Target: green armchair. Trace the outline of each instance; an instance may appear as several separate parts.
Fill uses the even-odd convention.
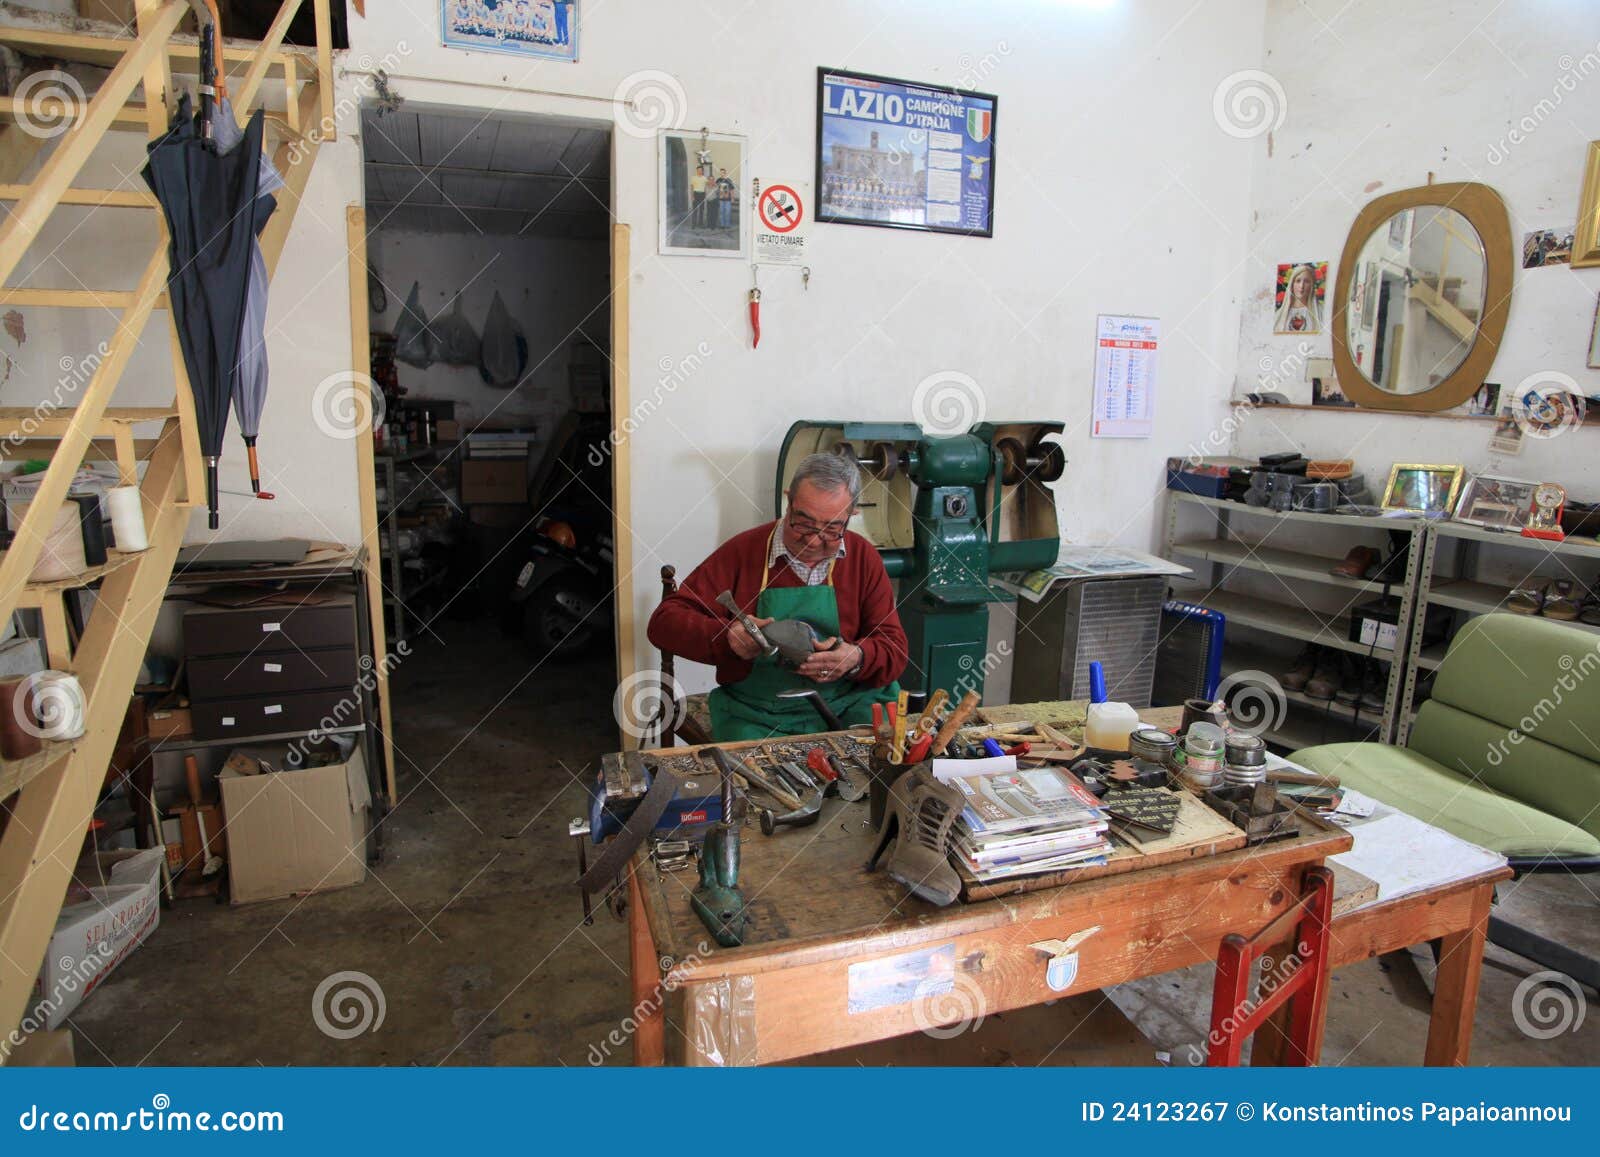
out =
[[[1473,618],[1458,631],[1437,673],[1432,697],[1420,707],[1404,748],[1375,743],[1336,743],[1302,749],[1293,760],[1480,846],[1506,854],[1514,871],[1600,871],[1600,634],[1539,618],[1497,613]],[[1491,918],[1489,940],[1594,987],[1600,986],[1600,963],[1502,920]]]

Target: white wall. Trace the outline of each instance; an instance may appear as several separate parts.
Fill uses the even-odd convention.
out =
[[[1285,96],[1283,126],[1257,145],[1247,275],[1249,291],[1237,360],[1240,394],[1257,388],[1257,374],[1276,375],[1301,339],[1271,335],[1271,280],[1276,262],[1291,260],[1330,260],[1328,314],[1345,235],[1360,208],[1373,197],[1426,183],[1430,170],[1438,182],[1479,181],[1492,186],[1506,202],[1518,256],[1524,231],[1573,228],[1586,146],[1600,134],[1600,17],[1586,0],[1561,0],[1515,5],[1445,0],[1360,0],[1334,11],[1289,0],[1270,0],[1267,19],[1265,69],[1281,83]],[[1600,499],[1600,429],[1590,427],[1543,442],[1527,440],[1521,456],[1496,458],[1487,449],[1493,424],[1347,410],[1289,411],[1263,408],[1244,417],[1235,446],[1245,456],[1294,447],[1319,457],[1351,456],[1378,487],[1394,461],[1460,462],[1472,470],[1563,481],[1575,498]],[[1591,394],[1600,394],[1600,372],[1584,367],[1600,282],[1600,269],[1545,268],[1523,271],[1518,259],[1504,341],[1487,379],[1510,389],[1528,376],[1552,371],[1568,374]],[[1310,385],[1295,371],[1278,388],[1297,401],[1310,401]],[[1329,336],[1310,339],[1314,356],[1331,357]]]
[[[387,310],[373,316],[374,328],[393,333],[413,281],[419,282],[421,307],[430,321],[453,307],[459,290],[462,312],[480,336],[493,296],[497,291],[528,339],[529,359],[523,381],[514,389],[499,389],[484,383],[477,368],[435,364],[423,369],[399,362],[398,377],[409,398],[455,399],[457,419],[470,425],[509,426],[533,422],[542,441],[570,400],[568,369],[572,344],[589,339],[602,349],[609,348],[609,255],[607,242],[458,233],[427,234],[385,229],[369,238],[369,259],[386,287]]]
[[[1193,426],[1195,405],[1220,412],[1234,379],[1251,145],[1222,133],[1211,115],[1211,95],[1224,75],[1260,64],[1263,5],[1255,0],[1207,4],[1203,18],[1181,20],[1155,0],[1103,6],[1034,0],[982,7],[830,0],[777,27],[766,7],[632,2],[585,6],[576,66],[437,48],[432,9],[376,4],[351,21],[352,53],[377,58],[405,39],[410,53],[392,72],[395,91],[417,102],[617,120],[613,174],[616,219],[632,227],[631,332],[634,401],[649,397],[662,373],[706,342],[712,354],[632,435],[636,614],[642,622],[657,601],[654,574],[663,560],[690,567],[726,536],[768,516],[781,435],[798,418],[909,419],[916,383],[940,369],[968,373],[981,385],[990,417],[1064,419],[1069,467],[1060,489],[1064,534],[1075,542],[1153,543],[1162,462]],[[657,83],[682,126],[748,135],[753,174],[765,181],[812,178],[816,71],[819,64],[973,87],[1000,94],[995,237],[968,239],[837,225],[815,226],[809,290],[794,271],[763,273],[763,344],[750,351],[744,306],[751,270],[739,261],[655,256],[657,143],[608,98]],[[1094,442],[1087,437],[1093,318],[1099,311],[1159,314],[1165,325],[1158,431],[1148,441]],[[533,88],[606,99],[568,101]]]

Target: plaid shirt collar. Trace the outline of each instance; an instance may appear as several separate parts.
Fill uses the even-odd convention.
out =
[[[784,542],[781,523],[771,537],[771,547],[766,561],[769,569],[776,567],[780,560],[786,561],[792,572],[807,586],[823,585],[827,580],[831,564],[846,555],[846,541],[841,538],[835,555],[814,565],[809,564],[788,555]]]

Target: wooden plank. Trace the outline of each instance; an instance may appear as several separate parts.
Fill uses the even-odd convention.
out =
[[[293,57],[281,59],[275,55],[294,17],[298,13],[302,0],[284,0],[276,16],[255,51],[250,67],[236,93],[235,114],[241,127],[246,123],[257,93],[269,70],[275,65],[281,65],[289,70],[293,70]],[[297,95],[291,82],[286,89],[286,101],[291,108],[295,107]],[[321,40],[320,26],[317,32]]]
[[[0,288],[0,306],[46,308],[72,308],[109,310],[126,309],[135,302],[136,294],[132,291],[122,291],[83,289],[75,290],[48,288]],[[164,293],[157,304],[162,308],[167,308]]]
[[[113,67],[137,42],[136,38],[102,36],[85,33],[66,32],[34,26],[14,25],[0,27],[0,43],[15,47],[27,54],[96,65],[107,68]],[[198,73],[199,47],[192,34],[182,39],[174,38],[168,45],[168,52],[173,61],[182,66],[181,71]],[[223,44],[222,57],[225,64],[247,63],[255,60],[260,50],[256,46]],[[277,61],[300,55],[295,49],[279,49],[270,54]]]
[[[72,408],[48,409],[42,404],[35,407],[0,407],[0,440],[13,441],[22,438],[48,439],[62,437],[72,428],[75,412]],[[96,423],[96,437],[116,436],[121,428],[127,428],[140,423],[162,421],[177,415],[174,407],[105,407]]]
[[[19,760],[0,760],[0,800],[4,800],[20,790],[57,761],[69,756],[77,741],[46,741],[40,752]]]
[[[1470,923],[1465,927],[1441,937],[1432,1013],[1423,1064],[1431,1066],[1463,1066],[1468,1063],[1477,996],[1480,980],[1492,892],[1490,888],[1481,888],[1474,894]]]
[[[355,406],[357,477],[365,578],[374,656],[374,671],[379,705],[381,738],[384,750],[386,786],[391,804],[398,800],[387,658],[388,654],[381,569],[381,542],[376,499],[376,466],[371,432],[372,423],[370,363],[370,307],[368,301],[365,209],[358,204],[347,206],[347,269],[352,340],[350,394]]]
[[[139,281],[136,301],[123,312],[107,353],[96,368],[61,436],[61,444],[18,530],[12,546],[0,560],[0,618],[10,616],[39,557],[55,512],[66,498],[74,474],[105,411],[116,384],[129,361],[157,297],[167,269],[167,252],[161,245],[151,257]]]
[[[132,90],[142,81],[147,65],[164,53],[167,40],[188,8],[181,0],[170,0],[153,18],[136,45],[129,49],[109,74],[71,130],[64,134],[32,183],[29,195],[19,202],[0,227],[0,284],[9,279],[54,209],[62,192],[71,187],[78,172],[122,111]]]
[[[157,208],[158,204],[153,194],[134,190],[87,188],[72,188],[65,191],[58,199],[59,204],[101,207],[124,207]],[[0,201],[18,201],[27,195],[31,186],[23,184],[0,184]]]
[[[275,151],[273,160],[286,185],[277,194],[278,208],[262,231],[259,242],[269,275],[275,271],[299,205],[303,197],[318,150],[318,134],[312,134],[305,138],[285,142]],[[310,83],[303,87],[299,96],[299,113],[303,124],[315,116],[319,105],[319,83]]]
[[[63,596],[59,591],[39,600],[38,607],[41,617],[47,658],[50,668],[57,671],[69,671],[73,669],[70,636],[67,626]]]
[[[42,101],[12,96],[0,96],[0,118],[20,125],[43,119],[52,124],[61,120],[80,120],[87,114],[87,110],[64,99]],[[126,103],[109,115],[107,128],[138,128],[143,126],[148,110],[144,105]]]
[[[332,71],[332,40],[330,0],[313,0],[316,39],[317,75],[321,99],[321,139],[330,141],[337,138],[334,98],[334,79]]]
[[[636,567],[631,509],[631,439],[622,439],[611,446],[614,573],[616,577],[615,606],[616,671],[619,683],[636,673],[636,633],[633,574]],[[629,296],[631,231],[626,224],[613,224],[611,232],[611,414],[627,415],[631,408]],[[639,740],[623,731],[621,741],[624,750],[636,748]]]
[[[642,1067],[663,1065],[665,1060],[665,1008],[663,1000],[663,986],[655,945],[647,922],[636,915],[643,910],[642,896],[636,872],[630,871],[628,885],[630,912],[636,914],[630,917],[630,974],[635,1013],[635,1030],[633,1035],[634,1065]]]
[[[1406,947],[1438,939],[1470,925],[1479,892],[1492,896],[1494,885],[1513,876],[1510,868],[1501,868],[1422,892],[1369,904],[1337,917],[1333,927],[1332,966],[1336,969]]]
[[[24,1012],[117,738],[150,632],[162,605],[162,597],[189,515],[174,503],[181,468],[179,443],[169,438],[153,458],[142,485],[147,509],[157,510],[149,528],[150,548],[107,578],[80,643],[74,664],[87,701],[85,733],[68,752],[23,787],[0,843],[0,1026],[16,1026]]]

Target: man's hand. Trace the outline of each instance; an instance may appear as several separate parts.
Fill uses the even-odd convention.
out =
[[[736,655],[743,659],[752,660],[763,653],[763,648],[750,634],[737,618],[730,625],[728,631],[729,644]],[[763,618],[751,616],[754,623],[759,627],[764,627],[774,621],[772,618]]]
[[[863,651],[859,646],[830,637],[813,642],[814,653],[799,666],[797,673],[819,683],[829,683],[837,681],[855,669],[863,658]]]

